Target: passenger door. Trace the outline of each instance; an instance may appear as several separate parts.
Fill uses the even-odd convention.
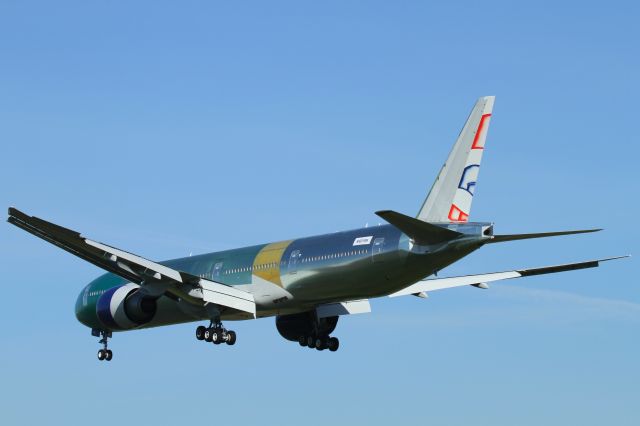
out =
[[[223,263],[224,262],[220,261],[214,264],[212,271],[212,280],[215,281],[219,281],[220,279]]]
[[[384,253],[384,245],[385,241],[384,237],[379,237],[374,239],[372,246],[372,261],[375,263],[380,262],[382,261],[382,257]]]
[[[301,257],[301,251],[299,250],[294,250],[291,254],[289,259],[288,268],[288,273],[293,274],[297,273],[298,266],[299,260]]]

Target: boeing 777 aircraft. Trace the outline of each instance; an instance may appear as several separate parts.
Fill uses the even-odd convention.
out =
[[[77,298],[75,309],[77,319],[91,329],[92,335],[100,338],[101,348],[97,354],[99,360],[111,360],[113,355],[107,344],[114,331],[124,331],[196,321],[209,321],[209,326],[199,325],[195,331],[196,338],[210,343],[234,345],[237,333],[224,327],[222,321],[253,319],[274,316],[277,329],[282,337],[306,347],[334,351],[339,347],[338,339],[332,336],[340,316],[370,312],[369,299],[386,296],[392,297],[408,295],[426,297],[428,292],[461,286],[471,286],[486,289],[489,282],[594,267],[611,258],[535,268],[444,278],[434,277],[439,271],[487,244],[534,238],[593,232],[599,229],[494,236],[492,222],[468,222],[495,97],[489,96],[478,99],[416,218],[389,210],[375,212],[389,224],[259,245],[159,262],[86,238],[79,233],[9,208],[9,222],[107,271],[84,287]]]

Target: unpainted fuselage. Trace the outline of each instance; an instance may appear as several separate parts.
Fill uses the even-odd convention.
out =
[[[446,225],[464,233],[462,238],[443,244],[430,246],[416,246],[410,238],[391,224],[223,251],[160,262],[172,268],[251,292],[256,300],[256,317],[296,313],[310,310],[321,304],[379,297],[392,293],[436,272],[482,246],[486,241],[486,224]],[[117,275],[106,273],[88,284],[78,296],[75,309],[78,320],[89,327],[98,329],[104,327],[96,316],[96,304],[101,295],[113,288],[132,284]],[[143,328],[210,319],[207,310],[168,294],[159,298],[157,313],[151,321],[136,328]],[[244,314],[236,311],[222,311],[222,320],[237,320],[250,318]]]

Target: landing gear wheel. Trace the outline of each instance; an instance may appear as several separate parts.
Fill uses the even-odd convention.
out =
[[[223,342],[223,335],[222,330],[219,330],[217,329],[212,332],[211,339],[212,342],[217,345]]]
[[[305,347],[307,346],[307,340],[306,336],[303,335],[299,337],[298,341],[300,345],[300,346]]]
[[[214,316],[211,320],[208,327],[198,327],[196,331],[196,337],[199,338],[201,330],[204,330],[202,335],[204,340],[208,342],[211,342],[216,345],[224,343],[228,345],[233,345],[236,343],[237,337],[235,332],[231,330],[227,330],[221,322],[219,317]]]
[[[198,326],[196,329],[196,339],[199,340],[203,340],[205,339],[206,327],[202,326]]]
[[[327,339],[325,338],[317,338],[315,342],[315,348],[319,351],[321,351],[327,348]]]
[[[107,361],[111,360],[113,356],[112,351],[108,349],[108,339],[111,338],[112,334],[111,330],[106,330],[92,329],[91,332],[94,337],[101,337],[99,342],[103,347],[97,353],[97,357],[99,361],[107,360]]]
[[[313,349],[314,347],[315,349],[315,340],[316,340],[314,336],[308,336],[307,338],[307,342],[306,346]]]
[[[229,345],[234,345],[236,341],[236,332],[231,330],[227,332],[227,336],[226,343]]]
[[[330,337],[328,340],[327,345],[328,349],[333,352],[337,351],[339,347],[339,342],[338,338],[334,337]]]

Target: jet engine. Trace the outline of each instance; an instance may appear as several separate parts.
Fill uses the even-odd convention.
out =
[[[317,319],[314,311],[288,315],[281,315],[276,317],[276,327],[281,336],[290,341],[298,341],[301,336],[307,336],[320,335],[327,336],[335,330],[338,320],[338,316]]]
[[[96,306],[96,311],[98,318],[103,325],[111,330],[125,330],[135,328],[152,320],[157,310],[157,298],[149,296],[143,293],[138,285],[132,284],[128,284],[123,286],[113,288],[108,290],[99,297]]]

